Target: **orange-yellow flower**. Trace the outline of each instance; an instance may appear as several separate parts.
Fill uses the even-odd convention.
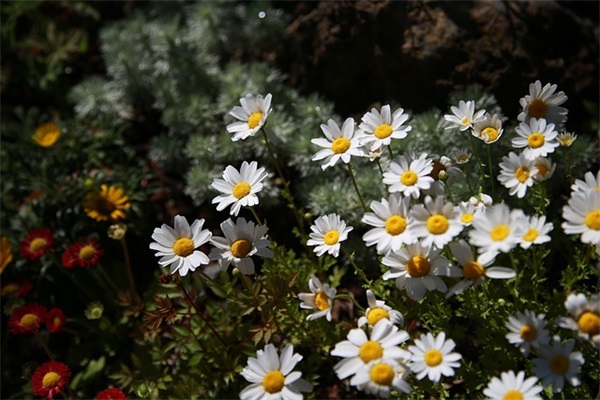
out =
[[[61,135],[61,131],[59,126],[53,122],[49,122],[41,125],[36,129],[33,138],[34,142],[43,147],[52,147],[57,141]]]
[[[106,221],[124,219],[126,216],[125,212],[130,206],[129,198],[125,195],[123,189],[113,186],[108,186],[103,184],[100,191],[89,193],[86,197],[83,203],[84,210],[89,217],[98,221]]]
[[[2,236],[0,243],[0,275],[6,267],[13,259],[12,246],[7,237]]]

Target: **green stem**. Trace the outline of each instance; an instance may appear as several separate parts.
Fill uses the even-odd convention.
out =
[[[469,177],[469,174],[467,172],[463,171],[464,175],[465,173],[465,178],[469,189],[470,195],[473,196],[475,195],[475,191],[474,193]]]
[[[390,145],[386,146],[388,147],[388,150],[390,154],[390,160],[393,160],[394,159],[394,155],[391,147],[391,142]]]
[[[485,174],[482,162],[477,152],[475,147],[475,143],[472,135],[470,135],[470,142],[473,153],[477,161],[480,172],[480,177],[479,177],[481,188],[481,190],[485,192],[484,184],[485,180]]]
[[[360,305],[354,297],[344,293],[339,293],[333,298],[336,299],[342,299],[342,298],[346,299],[351,300],[354,305],[361,311],[364,312],[365,309]]]
[[[379,158],[378,158],[375,160],[378,167],[382,176],[383,176],[384,172],[384,171],[379,160]]]
[[[351,178],[353,185],[359,199],[360,203],[362,207],[365,211],[369,211],[361,194],[354,175],[353,169],[350,163],[347,164],[349,174]]]
[[[363,280],[365,284],[370,287],[371,286],[371,282],[366,276],[364,272],[355,262],[352,254],[348,252],[348,251],[344,246],[340,246],[346,257],[350,262],[354,268],[357,275],[359,275],[362,280]]]
[[[491,192],[489,195],[493,197],[493,194],[495,190],[494,183],[494,177],[493,173],[492,166],[491,149],[489,145],[487,146],[488,164],[489,174],[491,186]]]
[[[450,187],[447,183],[447,181],[442,181],[445,187],[449,198],[452,203],[454,202],[453,194],[452,193]]]
[[[126,241],[124,237],[120,240],[124,255],[125,259],[128,278],[131,292],[138,302],[141,302],[140,298],[135,289],[135,283],[131,265],[130,258]]]
[[[255,207],[245,207],[250,210],[250,211],[253,215],[256,221],[259,225],[260,225],[264,224],[262,223],[260,218],[256,212],[254,208]]]

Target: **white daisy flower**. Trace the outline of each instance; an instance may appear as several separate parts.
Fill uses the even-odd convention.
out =
[[[591,295],[589,302],[584,294],[570,294],[565,301],[565,306],[572,318],[566,317],[558,317],[557,324],[563,328],[578,331],[578,337],[591,341],[597,345],[600,345],[600,295]]]
[[[374,108],[363,116],[359,128],[364,132],[363,143],[369,150],[374,151],[390,145],[392,139],[404,139],[412,128],[410,125],[402,125],[409,119],[409,115],[404,113],[402,108],[397,109],[392,116],[390,105],[384,105],[380,111]]]
[[[516,374],[512,371],[502,372],[500,379],[496,377],[492,378],[488,385],[484,390],[483,393],[488,399],[495,400],[521,399],[532,400],[542,400],[542,397],[537,395],[544,389],[541,386],[537,385],[538,379],[537,377],[530,377],[525,379],[525,371],[520,371]]]
[[[553,392],[561,392],[566,381],[573,386],[579,386],[581,382],[578,377],[578,375],[585,360],[581,352],[573,352],[575,340],[567,340],[564,344],[561,344],[560,338],[556,337],[552,344],[548,346],[543,346],[539,349],[540,357],[532,360],[534,365],[533,370],[536,375],[542,382],[542,387],[547,387],[552,386]]]
[[[381,202],[375,201],[371,202],[370,207],[373,213],[366,213],[360,221],[366,224],[375,227],[364,234],[363,239],[368,247],[377,244],[377,250],[378,254],[386,254],[392,251],[398,251],[404,244],[408,244],[416,242],[416,238],[411,231],[412,219],[410,215],[410,197],[403,198],[399,193],[389,195],[388,199],[382,199]]]
[[[334,257],[338,257],[341,245],[340,243],[348,238],[348,233],[353,230],[353,227],[347,227],[345,222],[336,214],[328,214],[330,215],[321,216],[315,220],[315,224],[310,227],[312,231],[309,235],[310,239],[307,241],[307,245],[312,246],[316,246],[314,252],[319,256],[323,255],[326,252],[330,254]]]
[[[456,163],[461,165],[469,162],[471,158],[471,152],[466,149],[462,148],[455,148],[450,151],[450,156]]]
[[[559,145],[557,139],[558,134],[553,123],[547,123],[545,119],[537,119],[533,118],[527,123],[522,121],[515,129],[518,137],[512,139],[512,146],[516,148],[524,148],[523,153],[527,159],[533,160],[538,157],[545,157],[549,154],[554,152]]]
[[[391,390],[394,390],[405,393],[410,393],[412,389],[410,385],[403,379],[408,372],[406,366],[392,359],[382,359],[370,363],[364,368],[359,369],[351,379],[350,384],[357,387],[357,389],[371,395],[381,398],[389,398],[391,394]]]
[[[600,245],[600,192],[592,191],[578,191],[573,193],[567,205],[563,207],[562,217],[566,220],[561,225],[565,233],[570,234],[581,234],[580,240],[584,243],[590,243],[597,246]]]
[[[347,339],[336,344],[334,348],[331,352],[331,355],[345,358],[333,367],[339,379],[344,379],[355,374],[360,370],[364,368],[372,362],[376,362],[383,359],[404,362],[408,360],[411,354],[406,351],[401,349],[398,345],[408,340],[409,336],[407,332],[398,328],[388,320],[382,319],[375,326],[372,330],[369,338],[363,330],[358,328],[350,330],[347,335]]]
[[[271,111],[271,106],[272,94],[267,94],[263,99],[262,95],[255,96],[248,94],[240,100],[241,106],[236,106],[228,113],[239,120],[226,126],[229,133],[234,133],[232,141],[244,140],[249,137],[253,136],[264,126]]]
[[[230,212],[231,215],[237,216],[242,206],[254,206],[260,202],[256,194],[263,189],[263,183],[260,183],[269,176],[263,167],[259,168],[256,160],[249,163],[245,161],[242,164],[239,172],[231,165],[227,166],[223,174],[223,179],[214,179],[211,186],[223,194],[219,195],[212,200],[212,204],[217,204],[217,211],[221,211],[230,205],[232,206]]]
[[[336,164],[340,159],[347,164],[351,161],[351,156],[364,156],[359,139],[359,135],[355,135],[354,126],[355,128],[355,122],[353,118],[347,118],[344,122],[341,130],[335,121],[331,119],[328,120],[327,125],[323,124],[320,126],[326,138],[315,138],[310,141],[315,145],[325,148],[316,153],[312,158],[313,161],[324,160],[324,162],[321,166],[323,170]]]
[[[451,110],[454,115],[446,114],[443,118],[451,124],[444,129],[450,129],[457,128],[461,131],[465,131],[472,127],[474,123],[482,119],[486,111],[484,110],[480,110],[475,113],[475,101],[469,101],[465,102],[461,99],[459,102],[459,107],[451,106]]]
[[[472,204],[478,209],[484,210],[486,207],[490,207],[493,203],[493,199],[492,197],[488,195],[483,193],[480,193],[476,196],[471,196],[468,201]]]
[[[398,311],[393,309],[389,306],[387,306],[383,300],[377,300],[374,294],[371,290],[367,290],[366,293],[367,297],[368,307],[365,312],[365,315],[359,318],[358,323],[359,328],[366,324],[371,327],[373,327],[382,319],[386,319],[397,325],[402,325],[404,321],[403,314]]]
[[[297,371],[293,371],[296,365],[303,357],[299,354],[294,352],[293,346],[290,344],[286,345],[279,356],[274,344],[267,344],[263,350],[257,350],[257,358],[251,357],[248,360],[248,365],[239,373],[252,384],[241,391],[240,396],[241,400],[275,399],[292,400],[301,400],[303,397],[301,392],[310,392],[312,389],[312,385],[303,379],[301,379],[302,373]]]
[[[516,276],[515,271],[509,268],[496,266],[488,267],[494,263],[497,252],[491,252],[484,253],[475,258],[469,244],[465,240],[461,240],[457,243],[450,243],[450,248],[457,261],[462,267],[463,280],[451,288],[446,294],[446,298],[462,292],[469,287],[478,285],[484,281],[486,277],[493,279],[510,279]]]
[[[238,218],[235,223],[230,219],[221,223],[220,227],[225,237],[213,236],[210,243],[215,246],[210,252],[209,257],[213,260],[218,261],[222,271],[226,271],[229,265],[232,264],[241,272],[247,275],[254,274],[255,270],[254,262],[251,256],[270,257],[274,256],[272,250],[268,248],[270,242],[266,237],[268,229],[266,226],[257,226],[252,221],[248,221],[244,218]]]
[[[415,243],[402,248],[398,251],[384,256],[382,263],[392,269],[383,275],[384,280],[396,278],[396,286],[400,289],[404,288],[411,299],[418,301],[422,299],[427,291],[436,290],[442,292],[446,292],[447,286],[439,276],[448,276],[457,277],[462,275],[461,270],[455,267],[444,257],[440,255],[441,249],[438,249],[433,246],[424,246],[419,243]]]
[[[587,192],[589,191],[600,192],[600,170],[598,170],[595,177],[591,171],[586,172],[583,180],[577,179],[571,187],[572,192]]]
[[[157,251],[156,256],[161,257],[158,263],[163,267],[171,264],[170,271],[171,275],[177,272],[183,277],[189,272],[194,270],[201,265],[208,264],[210,261],[208,256],[201,251],[196,249],[209,241],[212,235],[208,229],[202,230],[204,219],[196,219],[190,226],[185,217],[178,215],[174,217],[174,229],[164,223],[160,228],[155,228],[151,238],[156,241],[149,245],[149,248]]]
[[[440,332],[435,338],[431,333],[421,334],[419,339],[415,339],[414,345],[407,347],[411,354],[411,359],[410,368],[416,375],[419,380],[427,376],[429,380],[436,383],[440,381],[442,375],[448,377],[454,375],[454,369],[460,366],[459,360],[463,357],[459,353],[451,352],[455,347],[455,342],[451,339],[446,340],[446,336],[445,332]]]
[[[422,153],[418,158],[414,159],[408,155],[404,155],[396,156],[391,162],[387,171],[384,172],[383,177],[384,184],[389,185],[389,189],[390,193],[400,192],[405,196],[411,196],[416,199],[420,196],[420,191],[429,189],[434,180],[430,175],[433,170],[433,160],[427,157],[427,153]]]
[[[523,230],[519,223],[519,218],[524,214],[519,210],[510,210],[508,206],[502,202],[485,209],[472,223],[472,228],[469,232],[470,245],[478,247],[478,253],[483,253],[493,251],[507,253],[520,243],[523,234]]]
[[[308,316],[306,320],[310,321],[325,316],[328,321],[331,321],[332,316],[331,312],[333,304],[333,299],[337,292],[335,288],[330,288],[328,284],[322,284],[320,280],[314,275],[312,275],[309,280],[309,288],[312,293],[299,293],[298,298],[303,302],[299,305],[303,309],[314,309],[319,310]]]
[[[465,226],[460,221],[459,213],[451,202],[446,202],[443,197],[439,196],[434,200],[428,195],[424,200],[424,204],[415,205],[412,209],[412,215],[414,219],[413,228],[413,232],[420,240],[422,246],[429,246],[433,244],[438,247],[442,248],[461,232]]]
[[[518,198],[524,198],[528,188],[532,186],[535,182],[533,178],[538,172],[536,167],[534,161],[529,159],[522,152],[518,155],[511,151],[507,156],[503,156],[502,161],[500,164],[501,171],[497,178],[509,191],[510,196],[517,195]]]
[[[536,182],[542,182],[547,180],[552,177],[556,169],[556,164],[552,162],[550,158],[539,157],[534,160],[534,167],[538,170],[537,174],[533,177]]]
[[[548,331],[546,328],[545,314],[540,314],[536,315],[532,310],[526,310],[522,313],[517,311],[516,317],[510,316],[506,324],[509,333],[505,335],[509,342],[517,347],[526,358],[532,348],[538,349],[540,346],[548,344],[550,339]]]
[[[561,147],[566,147],[564,148],[570,147],[577,138],[577,135],[573,133],[566,132],[562,132],[558,135],[557,139]]]
[[[475,218],[484,211],[485,206],[477,206],[471,202],[461,202],[461,204],[455,208],[457,212],[461,223],[466,226],[470,226]]]
[[[525,249],[529,248],[533,244],[542,244],[551,241],[551,237],[547,234],[553,230],[553,223],[551,222],[546,223],[546,215],[535,215],[522,220],[523,228],[522,227],[524,233],[521,239],[520,246]]]
[[[491,115],[487,112],[484,117],[484,118],[474,124],[472,131],[472,135],[483,141],[487,144],[495,143],[501,137],[503,133],[502,122],[499,115],[495,114]]]
[[[519,102],[522,107],[522,112],[518,115],[517,120],[526,122],[532,118],[538,119],[543,118],[547,121],[556,125],[560,125],[566,122],[568,110],[563,107],[559,107],[568,99],[562,90],[556,94],[557,85],[548,83],[542,88],[541,82],[539,80],[529,85],[529,94],[520,99]]]

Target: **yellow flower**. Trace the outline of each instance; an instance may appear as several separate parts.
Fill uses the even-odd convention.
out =
[[[124,195],[123,189],[112,186],[102,185],[100,191],[89,193],[86,197],[83,203],[84,210],[89,217],[98,221],[105,221],[122,219],[126,217],[125,211],[130,207],[129,198]]]
[[[41,125],[36,129],[34,134],[33,139],[37,144],[43,147],[52,147],[56,143],[59,138],[61,134],[60,127],[54,123],[50,122]]]
[[[2,236],[0,243],[0,275],[9,263],[13,260],[12,245],[5,236]]]

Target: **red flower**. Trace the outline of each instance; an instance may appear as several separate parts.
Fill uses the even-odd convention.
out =
[[[51,333],[57,333],[63,330],[65,323],[66,318],[64,312],[59,308],[55,307],[47,312],[45,321],[48,329]]]
[[[25,239],[19,245],[21,255],[28,260],[34,260],[38,259],[50,248],[54,241],[54,238],[51,231],[46,228],[38,228],[29,232]]]
[[[68,366],[60,362],[54,361],[49,361],[39,366],[34,373],[32,377],[32,385],[33,393],[37,396],[50,399],[62,390],[62,388],[69,382],[70,372]]]
[[[34,287],[29,279],[23,277],[19,277],[19,278],[13,281],[4,282],[0,283],[0,296],[12,296],[16,298],[27,295],[26,294]]]
[[[42,322],[44,321],[47,313],[46,308],[36,303],[32,303],[23,306],[14,311],[10,317],[8,322],[9,328],[9,332],[15,334],[22,334],[31,333],[37,330]]]
[[[125,394],[119,390],[115,388],[111,388],[100,392],[97,396],[96,400],[125,400],[126,398]]]
[[[73,268],[74,266],[87,267],[95,265],[99,262],[100,258],[104,252],[101,248],[98,242],[94,239],[82,239],[82,240],[74,244],[67,248],[62,257],[62,263],[65,268]]]

